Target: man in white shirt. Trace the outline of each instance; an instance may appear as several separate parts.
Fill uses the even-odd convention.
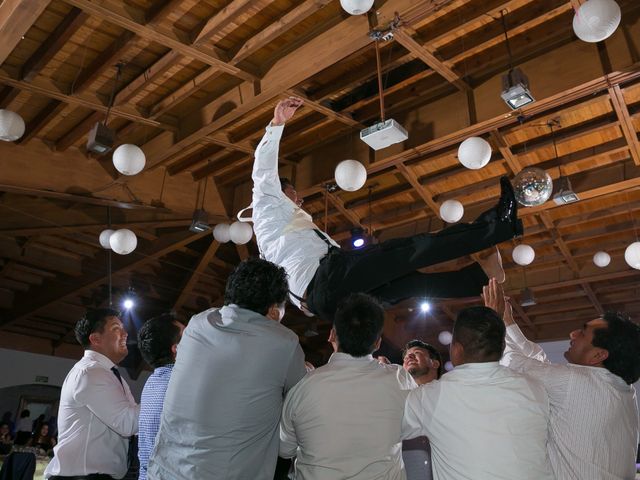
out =
[[[607,313],[601,317],[585,323],[583,327],[570,333],[570,347],[564,355],[569,363],[565,365],[550,364],[540,346],[528,340],[514,322],[510,303],[505,304],[503,291],[499,284],[492,280],[484,293],[485,303],[502,312],[507,332],[507,346],[502,363],[541,381],[547,390],[551,407],[549,455],[554,472],[558,480],[625,480],[635,478],[635,464],[638,441],[638,414],[634,384],[640,377],[640,327],[623,314]]]
[[[225,307],[207,310],[192,317],[182,336],[176,360],[166,393],[156,445],[150,459],[147,474],[148,480],[273,480],[278,450],[278,429],[284,396],[305,374],[304,356],[296,334],[281,324],[288,290],[286,271],[282,268],[265,260],[250,259],[241,263],[228,278],[225,291]]]
[[[278,177],[278,150],[285,123],[292,118],[295,112],[304,102],[300,99],[292,97],[278,103],[274,111],[274,117],[256,150],[252,176],[253,183],[252,216],[258,246],[264,258],[284,267],[288,274],[292,301],[296,306],[326,319],[331,319],[339,301],[351,292],[367,292],[391,304],[416,296],[426,296],[434,298],[465,297],[479,295],[488,280],[485,270],[490,276],[504,276],[498,254],[489,255],[481,266],[475,263],[458,271],[426,274],[416,270],[480,251],[522,234],[522,222],[517,219],[517,203],[509,181],[505,176],[501,180],[502,196],[497,206],[483,214],[471,224],[454,225],[434,234],[424,233],[401,239],[395,239],[354,251],[343,252],[336,242],[314,224],[310,215],[300,208],[302,202],[290,181]]]
[[[410,374],[417,385],[424,385],[441,378],[444,371],[443,364],[440,354],[433,346],[419,340],[412,340],[406,344],[403,354],[403,369]],[[423,436],[403,441],[402,454],[406,472],[407,480],[432,480],[431,450],[428,438]]]
[[[137,433],[139,409],[125,380],[121,377],[116,365],[127,356],[127,334],[116,311],[109,309],[90,310],[75,326],[75,334],[78,341],[85,349],[84,357],[75,364],[65,379],[62,387],[58,417],[59,442],[54,449],[54,457],[45,470],[45,478],[52,480],[96,480],[119,479],[126,475],[129,438]]]
[[[394,367],[380,364],[371,354],[379,348],[384,320],[384,311],[378,302],[366,294],[353,294],[343,301],[336,313],[331,339],[336,342],[337,350],[330,358],[328,363],[310,373],[290,391],[285,400],[280,427],[280,456],[287,458],[296,456],[296,479],[301,480],[400,480],[405,478],[401,456],[400,430],[406,393],[399,385]]]
[[[549,407],[545,389],[536,381],[498,364],[504,348],[505,327],[497,313],[486,307],[470,307],[460,312],[454,325],[450,353],[454,369],[443,376],[441,380],[424,385],[410,392],[407,399],[402,429],[403,438],[413,438],[424,434],[430,440],[433,465],[433,479],[440,480],[551,480],[552,476],[546,448],[548,429]]]

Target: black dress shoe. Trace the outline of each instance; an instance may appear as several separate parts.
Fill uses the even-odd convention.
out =
[[[517,203],[514,191],[510,181],[505,175],[500,178],[501,194],[497,207],[498,220],[507,221],[514,223],[517,221]]]

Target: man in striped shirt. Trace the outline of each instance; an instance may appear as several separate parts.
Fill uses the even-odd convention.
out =
[[[570,347],[564,355],[569,363],[565,365],[550,364],[540,346],[528,340],[514,322],[510,305],[504,301],[504,294],[500,285],[492,279],[483,294],[486,305],[504,313],[503,317],[506,327],[506,348],[502,363],[517,371],[523,372],[543,383],[548,393],[551,409],[548,449],[553,470],[558,480],[626,480],[635,478],[635,463],[639,434],[638,428],[639,422],[634,384],[640,377],[640,327],[621,313],[606,313],[602,317],[586,322],[583,327],[570,333]]]
[[[146,480],[149,457],[152,453],[160,423],[165,395],[176,358],[177,346],[181,338],[184,327],[181,323],[177,322],[172,315],[166,314],[148,320],[141,328],[138,335],[138,344],[143,358],[154,370],[153,374],[148,378],[141,395],[139,423],[138,457],[140,463],[139,480]]]

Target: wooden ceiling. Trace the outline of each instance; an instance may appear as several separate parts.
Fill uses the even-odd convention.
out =
[[[507,291],[517,302],[525,285],[535,291],[537,305],[517,308],[518,322],[537,340],[564,339],[570,330],[608,308],[640,314],[640,272],[625,265],[624,248],[638,238],[640,201],[640,2],[619,0],[623,21],[613,37],[596,45],[580,42],[572,32],[571,21],[582,0],[377,0],[371,15],[349,17],[335,0],[5,0],[0,5],[0,107],[18,112],[27,122],[26,134],[18,142],[0,144],[0,327],[3,346],[58,353],[73,342],[72,326],[87,306],[104,305],[108,298],[107,253],[99,247],[98,236],[107,223],[108,209],[114,226],[131,228],[139,238],[138,250],[127,256],[112,255],[113,291],[117,300],[132,287],[141,302],[139,318],[174,308],[183,317],[221,302],[226,277],[240,259],[258,253],[254,243],[241,247],[214,242],[209,232],[194,234],[187,230],[194,209],[205,206],[212,224],[230,220],[250,200],[252,153],[279,97],[301,95],[307,104],[286,128],[281,150],[281,167],[305,196],[305,207],[337,240],[348,241],[353,226],[371,228],[377,240],[443,228],[437,212],[442,201],[455,198],[464,204],[466,222],[496,201],[499,178],[535,164],[555,178],[569,177],[581,201],[561,207],[550,201],[539,207],[521,208],[526,242],[536,248],[536,260],[526,269],[514,265],[510,252],[519,241],[500,245],[507,272]],[[429,315],[418,313],[413,300],[391,311],[384,333],[393,347],[416,335],[434,343],[441,328],[449,328],[458,309],[479,299],[437,302]],[[372,26],[384,32],[394,23],[393,38],[380,44],[387,115],[408,128],[409,141],[374,153],[357,138],[359,130],[380,120],[374,43],[369,35]],[[121,176],[112,166],[110,155],[97,156],[86,151],[87,134],[96,121],[104,121],[112,91],[116,91],[107,124],[117,132],[117,142],[141,145],[148,161],[144,172],[134,177]],[[509,63],[500,14],[504,12],[513,60],[528,75],[536,102],[512,113],[500,99],[501,79]],[[337,162],[354,157],[367,165],[369,180],[361,191],[324,193]],[[483,136],[493,147],[492,161],[482,170],[467,170],[457,161],[457,145],[468,136]],[[287,321],[310,351],[322,351],[328,324],[314,325],[291,310]],[[591,256],[600,249],[612,254],[611,266],[595,268]],[[312,326],[321,332],[318,337],[303,336]],[[116,63],[124,64],[116,83]]]

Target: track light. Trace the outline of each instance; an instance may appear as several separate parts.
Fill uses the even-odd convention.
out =
[[[202,209],[198,209],[194,211],[192,219],[192,223],[188,230],[195,233],[200,233],[205,231],[209,229],[208,216],[207,212]]]
[[[354,248],[356,249],[360,248],[364,246],[366,242],[366,240],[363,228],[357,227],[351,230],[351,241]]]

